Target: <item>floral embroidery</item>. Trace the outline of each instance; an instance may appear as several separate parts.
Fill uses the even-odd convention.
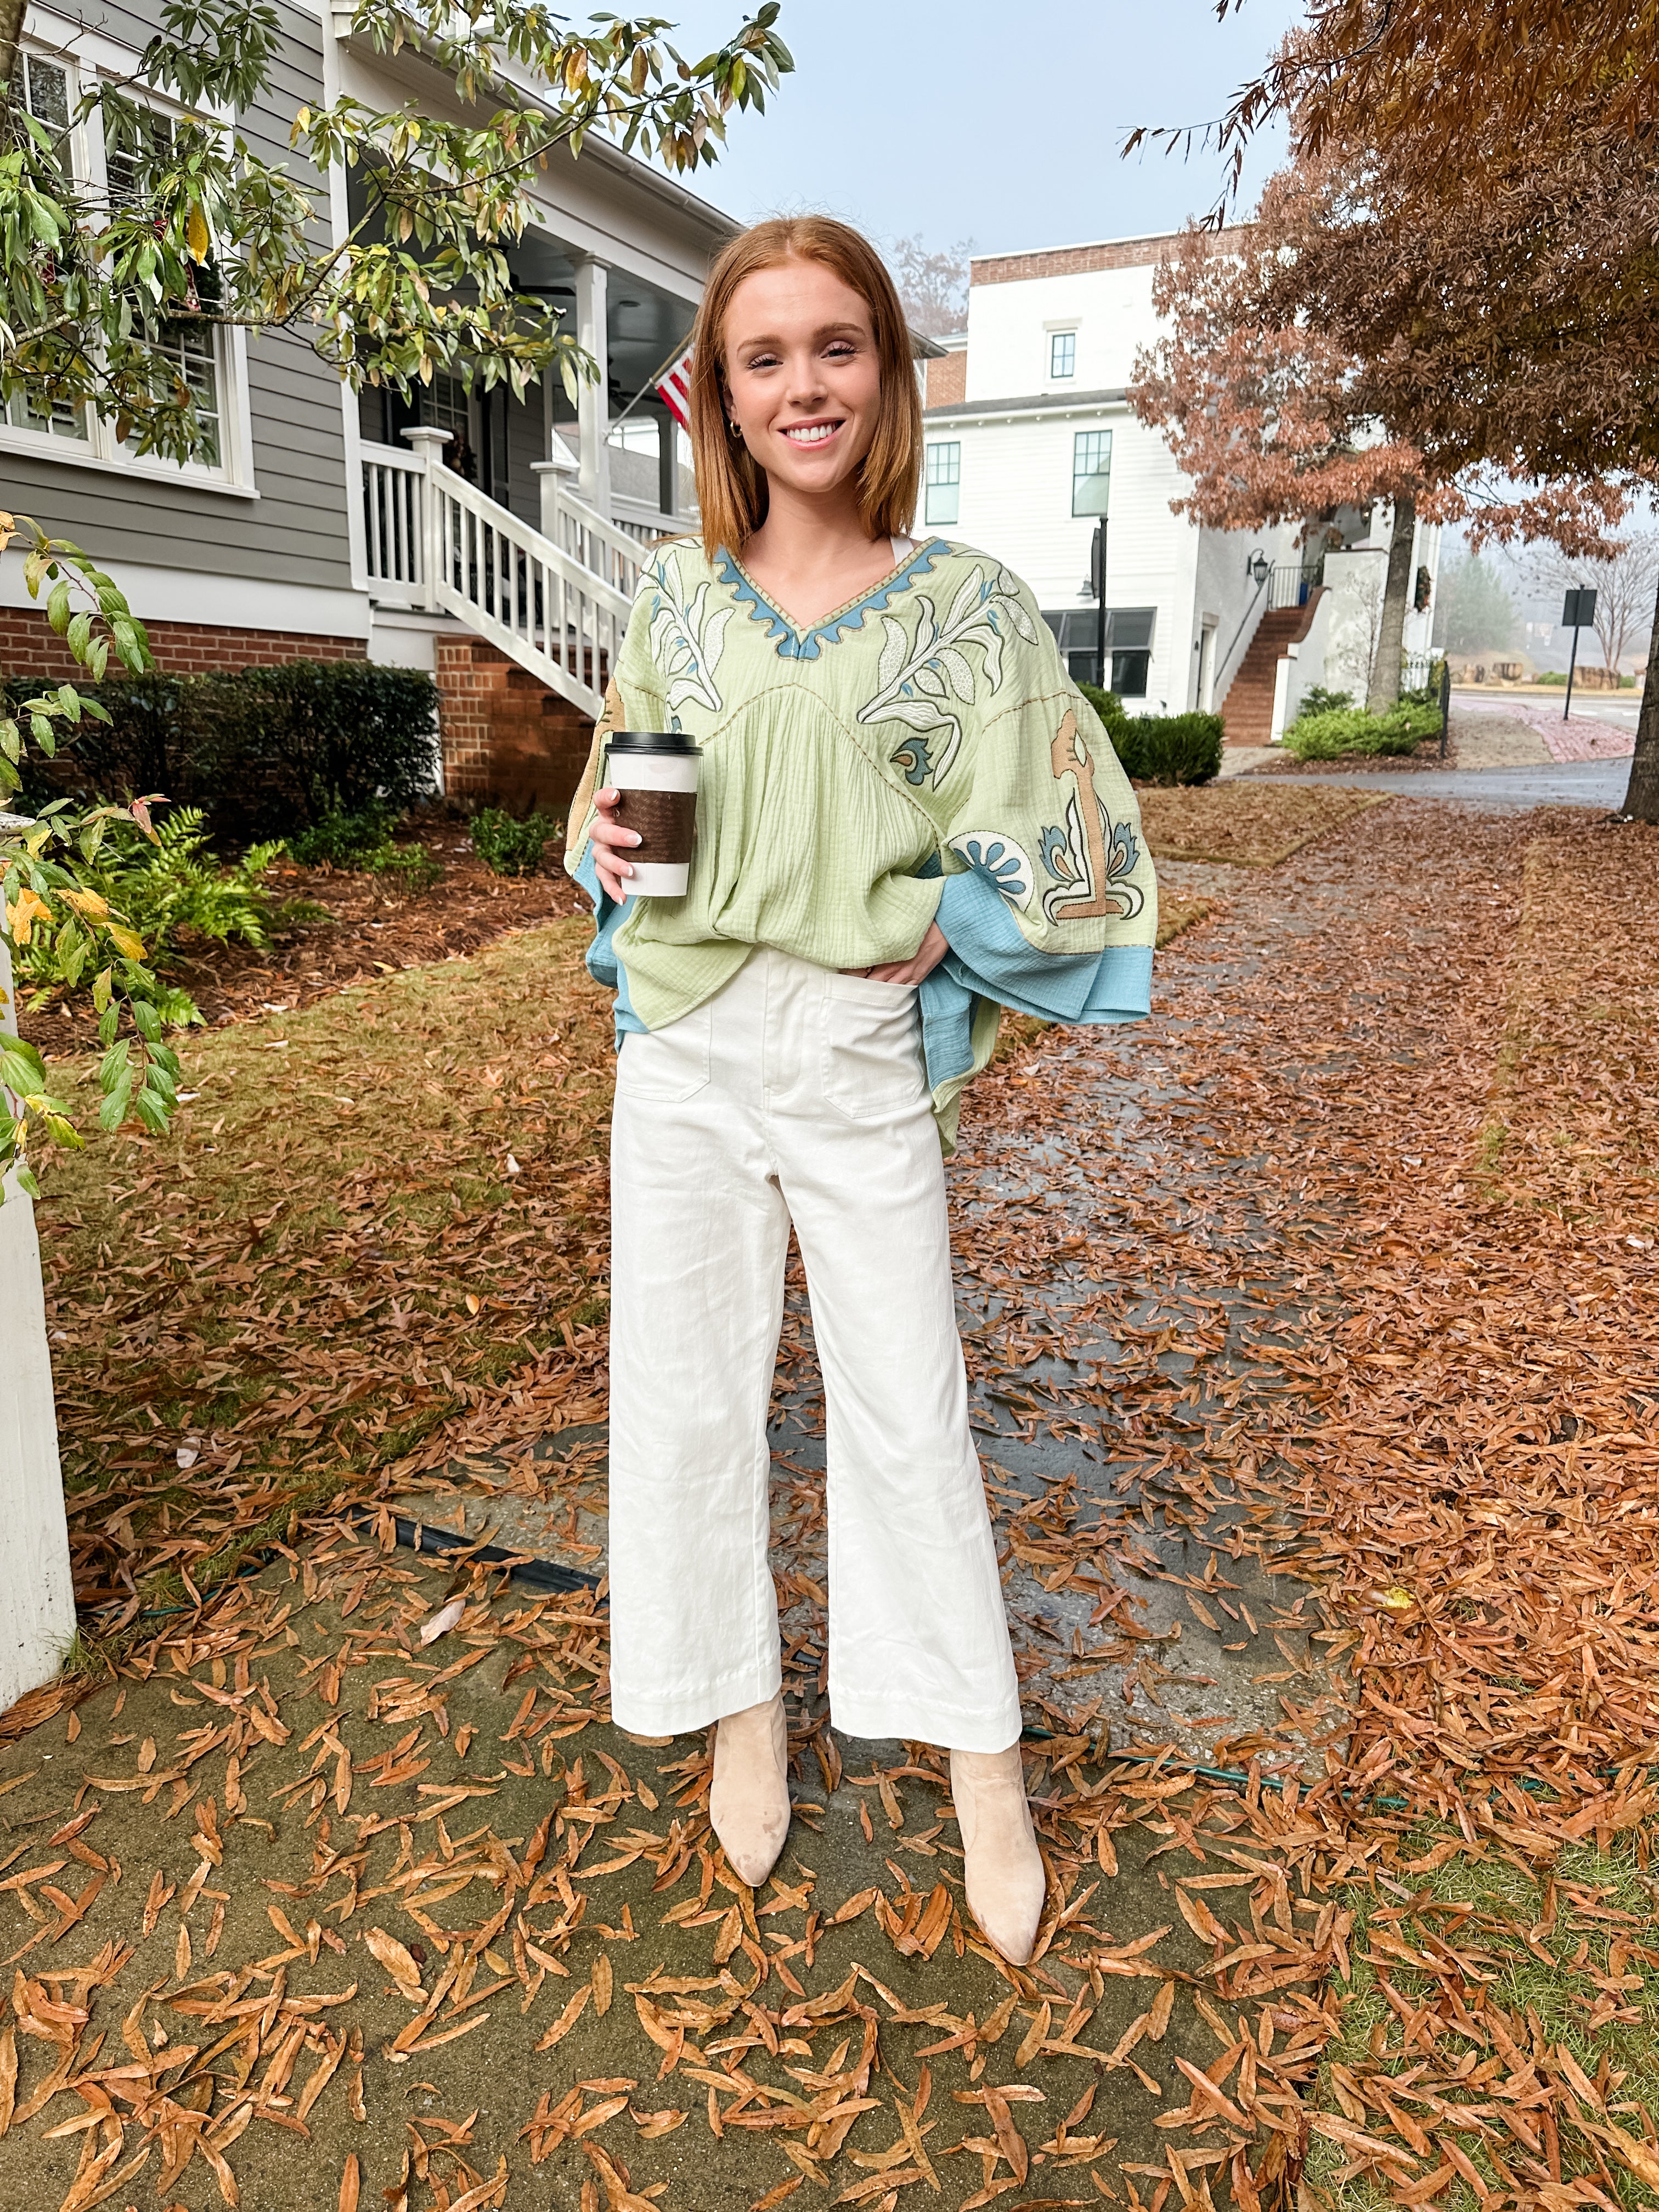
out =
[[[666,704],[675,709],[690,701],[718,714],[722,707],[721,696],[714,681],[724,648],[725,634],[732,610],[728,606],[710,608],[713,582],[705,579],[687,601],[676,555],[665,553],[655,569],[650,630],[652,657],[665,679]]]
[[[949,841],[951,849],[992,879],[1000,893],[1010,905],[1022,910],[1029,904],[1035,883],[1031,862],[1024,849],[1012,839],[999,832],[979,831],[962,833]]]
[[[1005,627],[1033,643],[1036,631],[1013,578],[1000,566],[988,579],[985,568],[975,566],[959,588],[942,624],[928,596],[919,598],[914,637],[892,616],[883,616],[884,643],[877,673],[879,690],[858,713],[861,724],[899,720],[917,734],[896,749],[892,757],[912,785],[940,784],[957,756],[962,737],[961,721],[951,702],[971,707],[976,696],[976,681],[965,647],[978,647],[987,687],[993,695],[1001,684]],[[943,732],[936,758],[923,733]]]
[[[723,548],[716,556],[714,566],[720,580],[729,587],[738,606],[746,607],[750,619],[763,625],[779,655],[786,659],[817,659],[823,646],[838,642],[843,629],[862,629],[866,615],[884,610],[889,601],[931,569],[947,550],[941,541],[933,539],[915,551],[893,575],[805,632],[799,631],[763,593]]]

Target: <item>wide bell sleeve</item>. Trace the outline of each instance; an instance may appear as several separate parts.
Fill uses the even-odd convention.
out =
[[[1099,720],[1064,671],[1053,638],[1026,593],[1005,570],[986,597],[999,629],[997,647],[958,688],[974,690],[972,702],[945,698],[959,732],[918,757],[950,763],[923,793],[940,830],[939,863],[945,878],[936,919],[951,950],[921,989],[924,1050],[937,1106],[989,1058],[1002,1006],[1050,1022],[1100,1024],[1133,1020],[1148,1014],[1157,915],[1156,883],[1133,793]]]
[[[627,915],[629,904],[611,900],[599,878],[591,831],[598,813],[593,803],[609,733],[618,728],[665,728],[668,726],[648,647],[648,611],[643,590],[631,616],[615,674],[607,684],[601,713],[596,721],[587,763],[569,806],[565,869],[591,899],[594,907],[595,934],[586,956],[586,967],[595,981],[615,994],[617,1036],[646,1028],[630,1003],[626,971],[615,946],[616,933]]]

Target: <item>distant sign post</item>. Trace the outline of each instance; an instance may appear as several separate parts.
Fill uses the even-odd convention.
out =
[[[1570,715],[1579,629],[1594,624],[1598,592],[1592,588],[1573,588],[1565,592],[1562,625],[1571,629],[1572,637],[1564,715],[1565,721]]]

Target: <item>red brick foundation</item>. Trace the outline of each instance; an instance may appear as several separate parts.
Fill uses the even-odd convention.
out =
[[[169,674],[200,674],[232,672],[300,660],[362,660],[367,658],[367,641],[359,638],[308,635],[158,620],[144,626],[158,668]],[[73,680],[82,672],[50,626],[42,611],[0,607],[0,675],[56,681]]]
[[[475,638],[439,638],[436,646],[436,680],[439,690],[446,793],[461,804],[498,804],[520,815],[536,809],[556,816],[564,814],[585,767],[592,741],[592,722],[585,713],[519,667],[501,649]]]

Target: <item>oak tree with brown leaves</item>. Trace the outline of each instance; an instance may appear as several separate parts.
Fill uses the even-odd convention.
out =
[[[1340,220],[1277,273],[1277,295],[1325,336],[1364,359],[1382,417],[1419,442],[1432,467],[1453,478],[1485,478],[1498,493],[1470,535],[1555,538],[1571,552],[1589,555],[1595,513],[1614,525],[1629,501],[1659,485],[1659,0],[1493,0],[1478,8],[1449,9],[1438,0],[1313,0],[1304,23],[1212,130],[1237,167],[1253,130],[1274,112],[1290,119],[1293,167],[1340,177],[1348,198]],[[1659,822],[1659,649],[1651,649],[1626,814]],[[1540,487],[1532,499],[1509,492],[1506,477]]]

